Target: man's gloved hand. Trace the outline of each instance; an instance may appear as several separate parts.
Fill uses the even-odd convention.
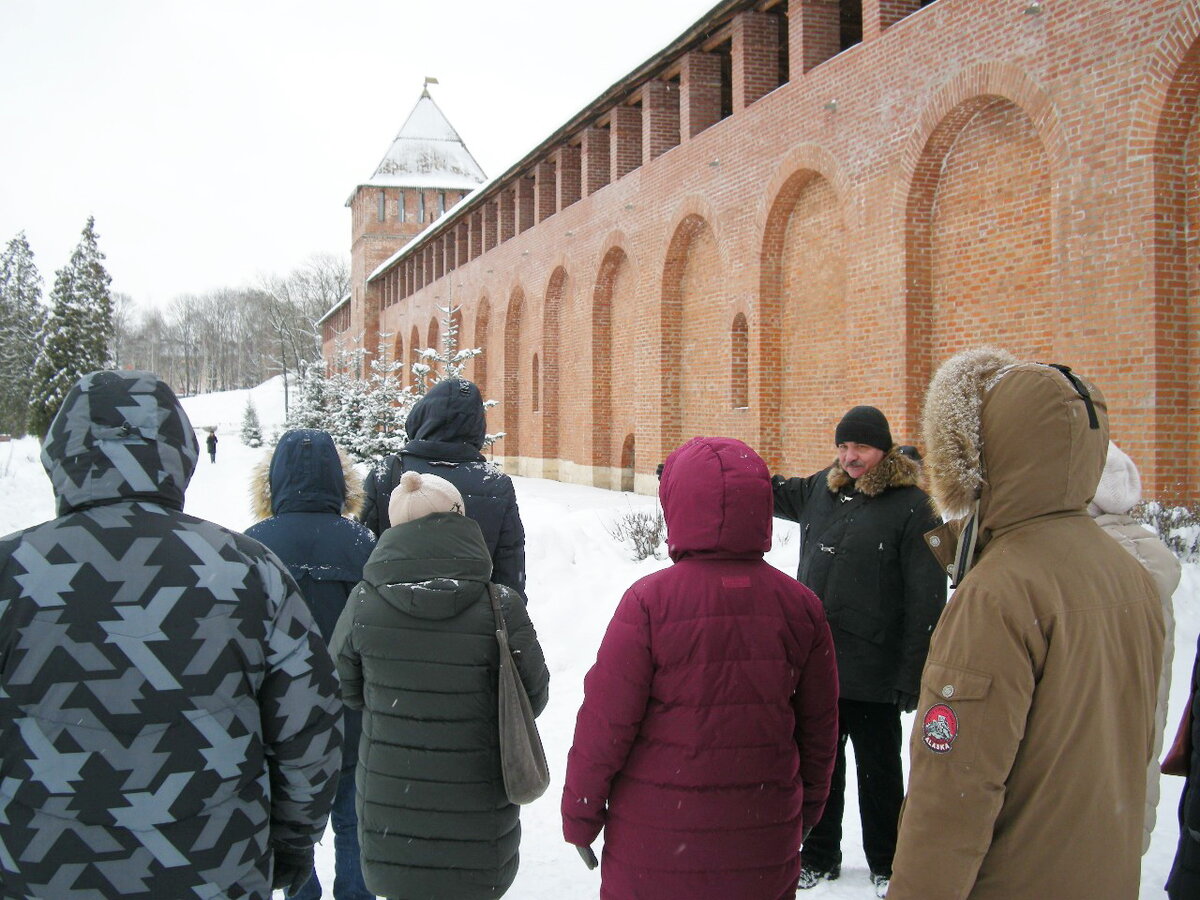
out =
[[[305,851],[292,848],[276,847],[274,851],[274,871],[272,885],[273,890],[283,889],[286,897],[298,893],[311,877],[313,872],[315,859],[314,848],[310,845]]]
[[[590,846],[578,845],[574,845],[589,870],[595,869],[599,864],[596,856]]]
[[[910,713],[916,709],[918,700],[918,696],[901,690],[895,690],[893,702],[897,705],[901,712]]]

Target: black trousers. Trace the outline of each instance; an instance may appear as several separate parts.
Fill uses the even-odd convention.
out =
[[[803,846],[802,857],[804,866],[826,871],[841,864],[842,819],[844,814],[846,774],[846,741],[852,741],[856,760],[859,803],[865,854],[872,873],[890,875],[897,837],[899,813],[903,799],[903,774],[901,760],[901,734],[900,711],[896,705],[840,699],[839,704],[839,742],[829,798],[822,817]]]

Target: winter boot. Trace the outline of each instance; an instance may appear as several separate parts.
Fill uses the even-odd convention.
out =
[[[836,864],[828,869],[824,869],[808,866],[802,866],[798,884],[798,888],[804,890],[811,889],[823,880],[828,881],[836,880],[840,875],[840,865]]]

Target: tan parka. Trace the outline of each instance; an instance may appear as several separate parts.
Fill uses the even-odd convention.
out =
[[[926,468],[937,507],[951,518],[968,514],[979,500],[975,565],[961,580],[932,637],[910,749],[911,772],[889,894],[890,900],[970,898],[974,900],[1127,899],[1138,895],[1146,767],[1151,753],[1156,688],[1163,646],[1163,617],[1155,586],[1144,568],[1102,531],[1085,511],[1104,465],[1108,436],[1106,401],[1092,385],[1049,366],[1019,363],[1000,351],[975,350],[951,358],[932,381],[925,409]]]

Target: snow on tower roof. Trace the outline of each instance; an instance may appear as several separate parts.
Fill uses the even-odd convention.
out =
[[[471,190],[486,180],[482,170],[430,95],[426,87],[367,184],[374,186],[430,187]]]

